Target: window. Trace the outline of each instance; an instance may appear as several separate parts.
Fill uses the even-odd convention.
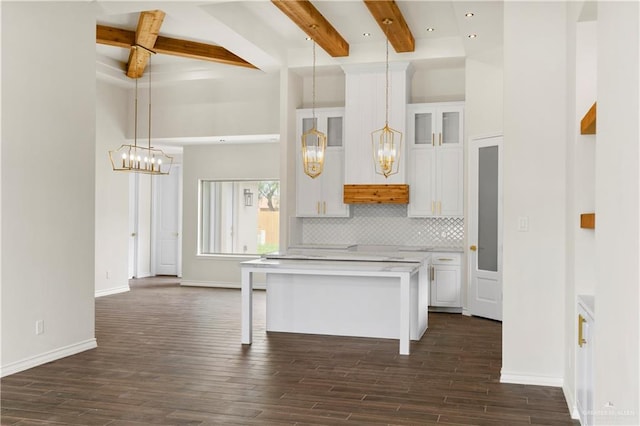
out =
[[[279,181],[220,181],[202,180],[200,186],[199,254],[261,254],[279,250],[279,212],[280,202]]]

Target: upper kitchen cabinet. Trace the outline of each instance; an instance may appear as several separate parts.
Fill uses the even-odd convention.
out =
[[[388,123],[390,127],[402,133],[405,139],[402,143],[398,173],[387,177],[375,173],[375,169],[371,133],[384,127],[386,111],[386,73],[385,64],[344,65],[345,77],[345,114],[347,118],[345,125],[345,184],[406,184],[406,109],[408,98],[408,80],[409,62],[389,62],[389,84]]]
[[[463,216],[463,157],[463,118],[464,104],[459,102],[453,103],[423,104],[412,104],[407,107],[408,179],[410,187],[410,201],[407,212],[410,217]]]
[[[302,134],[312,128],[314,121],[312,109],[297,109],[296,192],[296,213],[298,217],[349,217],[349,206],[343,203],[344,167],[344,108],[315,108],[316,129],[327,136],[327,147],[325,155],[323,172],[316,178],[312,178],[305,174],[302,162],[301,143]]]

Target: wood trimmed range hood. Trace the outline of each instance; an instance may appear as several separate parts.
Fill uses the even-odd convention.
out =
[[[362,64],[342,65],[345,72],[345,123],[344,127],[345,141],[344,145],[345,163],[343,202],[347,204],[409,204],[409,187],[407,183],[405,162],[406,148],[404,142],[400,156],[401,165],[398,173],[387,178],[376,173],[372,154],[371,132],[382,127],[386,120],[385,90],[386,70],[384,63]],[[410,66],[408,62],[389,63],[389,86],[388,125],[403,134],[406,129],[406,108],[408,97]]]
[[[409,185],[405,184],[344,184],[343,201],[346,204],[409,204]]]

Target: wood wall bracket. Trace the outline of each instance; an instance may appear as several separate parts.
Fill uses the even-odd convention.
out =
[[[584,213],[580,215],[580,227],[586,229],[595,229],[595,213]]]
[[[596,106],[597,102],[596,101],[585,115],[581,121],[580,130],[581,134],[596,134]]]

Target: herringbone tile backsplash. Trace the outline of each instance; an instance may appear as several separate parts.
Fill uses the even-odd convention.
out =
[[[376,244],[445,247],[463,247],[463,218],[411,218],[407,217],[407,205],[351,205],[352,217],[348,218],[302,218],[303,224],[302,243],[307,244]]]

